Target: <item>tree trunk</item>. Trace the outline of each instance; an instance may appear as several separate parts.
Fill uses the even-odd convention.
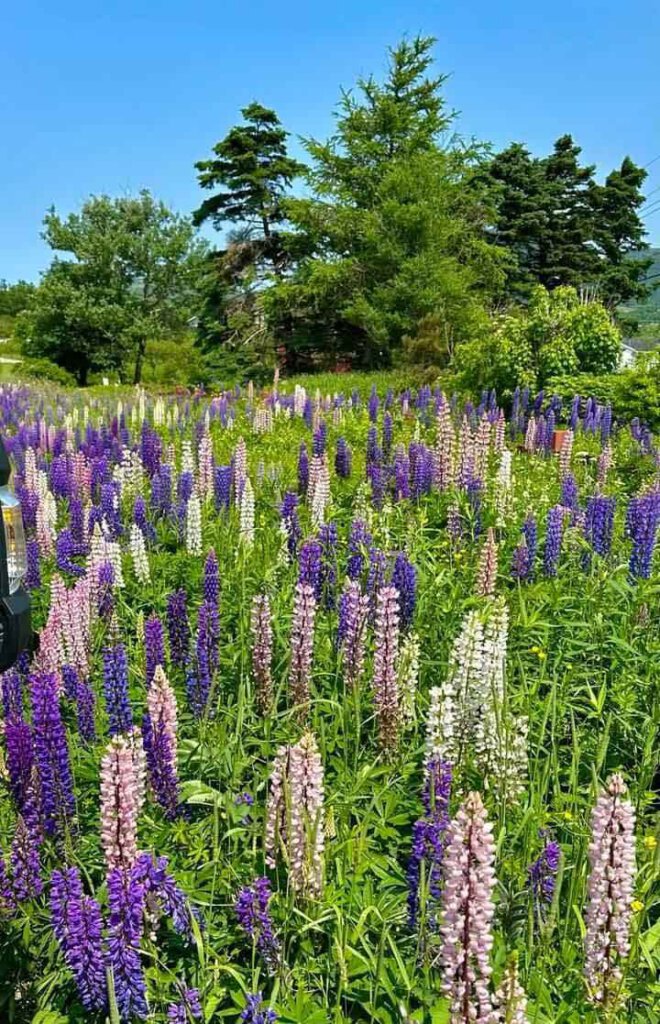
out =
[[[133,384],[137,385],[141,383],[142,371],[146,345],[146,339],[140,339],[138,343],[133,380]]]
[[[85,387],[87,386],[89,367],[87,364],[83,364],[78,368],[76,376],[79,387]]]

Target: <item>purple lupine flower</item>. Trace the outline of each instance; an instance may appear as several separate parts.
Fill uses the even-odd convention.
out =
[[[165,666],[165,652],[163,624],[160,618],[154,613],[146,619],[144,627],[145,663],[146,683],[148,688],[154,677],[155,670],[158,665]]]
[[[219,608],[220,588],[220,581],[219,566],[215,550],[211,548],[205,561],[203,576],[203,598],[212,606]]]
[[[61,670],[63,689],[66,696],[70,701],[75,702],[77,698],[77,693],[79,681],[77,669],[68,664],[64,664]]]
[[[54,673],[38,672],[30,677],[30,688],[32,705],[35,761],[39,779],[41,810],[45,831],[54,836],[61,821],[72,821],[75,810],[74,788],[65,728],[63,723],[58,695],[58,682]]]
[[[446,834],[450,823],[449,811],[452,777],[452,765],[433,757],[427,764],[423,797],[425,816],[417,821],[413,827],[413,843],[407,871],[408,885],[408,920],[410,929],[414,929],[418,923],[420,907],[420,891],[422,867],[424,867],[428,890],[433,905],[437,905],[441,893],[442,871],[442,860],[447,838]],[[436,917],[433,910],[432,918]]]
[[[85,543],[85,531],[84,508],[83,502],[78,498],[71,498],[69,501],[69,523],[71,534],[76,544],[81,548]]]
[[[555,505],[548,511],[543,570],[545,576],[552,577],[557,576],[557,569],[561,546],[565,509],[560,505]]]
[[[393,419],[391,413],[386,412],[383,419],[382,444],[383,452],[385,459],[389,459],[392,448],[393,434]]]
[[[131,871],[131,881],[141,886],[148,900],[150,911],[157,906],[161,912],[170,918],[176,931],[189,943],[193,938],[192,919],[195,918],[201,928],[202,922],[198,914],[190,905],[186,895],[176,882],[175,878],[167,872],[168,860],[165,856],[154,858],[150,853],[141,853],[138,857]]]
[[[406,499],[410,497],[410,463],[405,449],[403,445],[397,445],[394,457],[393,475],[394,495],[396,500]]]
[[[572,398],[569,426],[572,431],[575,432],[579,423],[580,413],[580,397],[576,395]]]
[[[287,547],[290,561],[295,559],[297,553],[298,545],[302,532],[300,526],[297,509],[299,500],[297,495],[293,492],[286,492],[283,498],[280,511],[281,519],[286,532],[287,540]]]
[[[369,468],[374,464],[380,465],[383,459],[382,452],[378,444],[378,433],[376,427],[370,427],[367,434],[366,445],[366,455],[367,475],[369,475]]]
[[[533,566],[536,555],[538,543],[538,533],[536,520],[532,515],[528,515],[525,520],[522,529],[527,545],[529,551],[530,565],[530,574],[533,574]]]
[[[76,695],[76,708],[78,729],[81,739],[86,743],[92,743],[96,740],[95,710],[96,696],[88,681],[82,679],[78,679]]]
[[[482,518],[483,496],[483,482],[478,477],[472,476],[467,485],[466,491],[472,514],[472,532],[475,539],[480,536],[483,531]]]
[[[351,450],[343,436],[338,438],[336,446],[335,463],[335,470],[338,477],[346,479],[351,476],[352,457]]]
[[[23,695],[23,681],[20,673],[17,667],[13,667],[3,672],[0,678],[0,686],[2,697],[2,706],[5,719],[9,719],[15,716],[22,717],[24,708]]]
[[[273,924],[268,907],[272,894],[268,877],[259,877],[249,886],[245,886],[239,891],[235,905],[235,911],[240,927],[253,942],[258,952],[262,956],[267,967],[271,971],[276,967],[279,953],[279,944],[274,933]]]
[[[372,546],[369,550],[369,564],[366,583],[366,592],[370,599],[370,606],[372,618],[375,616],[378,593],[384,584],[387,570],[387,558],[384,552],[378,548]]]
[[[27,568],[24,580],[25,586],[28,591],[33,591],[41,588],[40,560],[40,553],[39,544],[36,539],[28,539],[26,545]]]
[[[140,529],[147,543],[153,543],[156,538],[156,532],[154,527],[148,518],[146,500],[141,494],[135,499],[133,513],[133,521]]]
[[[320,603],[322,592],[322,580],[321,571],[322,547],[318,540],[309,540],[302,545],[299,552],[299,570],[298,583],[307,584],[313,589],[315,600]]]
[[[566,508],[570,509],[572,513],[576,513],[579,509],[579,495],[577,483],[574,476],[568,472],[562,480],[560,500],[560,504]]]
[[[313,435],[312,446],[312,454],[315,456],[321,456],[325,453],[327,436],[327,426],[325,421],[321,421]]]
[[[16,715],[6,718],[4,733],[5,737],[7,764],[10,792],[18,810],[22,813],[32,787],[32,781],[34,761],[34,747],[31,726],[25,721]]]
[[[228,510],[230,506],[231,494],[232,469],[231,465],[219,465],[214,468],[213,483],[214,499],[216,511],[220,512]]]
[[[114,595],[113,591],[115,580],[115,572],[114,567],[111,562],[107,561],[101,564],[98,570],[97,603],[97,608],[100,618],[107,622],[110,621],[114,612]]]
[[[616,500],[612,497],[608,497],[601,495],[596,495],[587,501],[584,532],[587,540],[595,552],[603,557],[607,556],[611,548]]]
[[[660,491],[652,491],[646,494],[631,499],[626,513],[626,533],[632,540],[633,545],[630,560],[630,573],[633,578],[650,579],[654,551],[658,529],[660,522]]]
[[[146,981],[140,954],[140,944],[143,934],[146,896],[145,885],[134,872],[118,867],[110,871],[107,878],[109,918],[109,931],[107,943],[107,966],[112,969],[116,1001],[120,1016],[124,1020],[130,1020],[133,1015],[145,1020],[148,1014],[146,994]]]
[[[71,531],[66,528],[61,530],[56,539],[55,549],[57,566],[60,571],[68,573],[75,576],[81,576],[85,574],[85,569],[72,560],[79,553],[78,546],[74,540]]]
[[[165,809],[168,820],[173,820],[178,816],[180,807],[179,782],[177,773],[176,760],[170,737],[165,729],[159,723],[154,731],[150,714],[145,712],[142,722],[142,739],[150,781],[155,799]]]
[[[276,1024],[278,1018],[276,1013],[272,1010],[264,1007],[262,994],[259,992],[255,994],[248,994],[246,997],[246,1008],[241,1012],[240,1019],[246,1024]]]
[[[123,532],[123,527],[121,521],[121,517],[119,497],[119,487],[115,481],[102,484],[101,489],[101,503],[102,517],[113,539],[119,538]]]
[[[202,1009],[199,991],[195,988],[186,988],[181,991],[182,1000],[177,1004],[171,1004],[168,1006],[167,1015],[168,1024],[188,1024],[191,1017],[195,1020],[201,1019],[202,1015]]]
[[[412,624],[416,603],[416,590],[417,584],[415,568],[402,551],[396,558],[390,583],[397,589],[399,597],[399,609],[401,626],[404,631]]]
[[[612,409],[610,405],[607,405],[603,411],[600,426],[601,441],[604,445],[608,441],[611,435],[612,427]]]
[[[307,448],[304,442],[300,445],[298,461],[298,490],[300,495],[305,496],[307,493],[309,485],[309,456]]]
[[[319,531],[319,540],[321,548],[321,588],[324,607],[329,610],[334,609],[336,601],[337,559],[337,527],[333,521],[322,525]]]
[[[309,704],[309,682],[312,666],[316,602],[313,589],[308,583],[297,583],[295,594],[290,646],[291,650],[290,677],[289,685],[293,703],[304,712]]]
[[[379,403],[378,395],[376,390],[376,386],[373,384],[368,401],[368,408],[369,418],[372,423],[376,423],[378,417]]]
[[[153,476],[151,484],[151,497],[150,501],[152,509],[156,515],[167,517],[171,513],[172,507],[172,467],[168,464],[163,464],[157,473]]]
[[[371,498],[373,507],[378,510],[382,509],[384,503],[385,489],[385,479],[382,466],[375,462],[368,465],[368,475],[371,485]]]
[[[553,899],[556,885],[556,878],[559,867],[561,853],[559,844],[553,839],[547,830],[542,830],[538,833],[544,844],[542,852],[528,868],[528,886],[534,900],[535,909],[538,916],[542,917],[545,912],[545,906],[551,904]]]
[[[49,899],[52,927],[65,961],[72,973],[84,1008],[90,1012],[104,1009],[106,1004],[106,972],[102,944],[102,921],[100,907],[96,900],[84,894],[80,873],[76,867],[53,871]]]
[[[184,668],[188,661],[190,652],[191,633],[187,608],[187,592],[183,589],[179,589],[168,595],[167,608],[167,621],[170,658],[172,664],[179,668]]]
[[[343,654],[344,677],[348,688],[352,689],[359,684],[363,669],[365,652],[367,623],[369,611],[369,597],[363,594],[358,581],[348,580],[340,599],[338,634],[338,646]]]
[[[133,728],[133,719],[128,690],[128,668],[126,654],[123,644],[117,643],[103,648],[103,655],[104,677],[103,682],[105,703],[109,721],[109,731],[111,736],[127,733]]]
[[[29,824],[23,816],[19,816],[12,845],[10,858],[13,894],[17,904],[39,896],[43,889],[41,874],[40,854],[41,834],[36,820]]]
[[[398,684],[396,670],[399,641],[399,596],[395,587],[389,586],[378,589],[375,631],[375,647],[373,681],[374,708],[378,725],[379,743],[382,749],[391,753],[397,745],[400,715]]]
[[[348,543],[349,556],[347,566],[347,574],[350,579],[357,580],[362,576],[365,567],[367,554],[372,544],[372,537],[364,520],[357,519],[352,522]]]

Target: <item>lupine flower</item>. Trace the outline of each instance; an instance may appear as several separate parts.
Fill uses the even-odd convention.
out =
[[[563,506],[557,505],[550,508],[548,515],[543,570],[545,576],[552,577],[557,576],[557,569],[561,546],[564,517],[565,513]]]
[[[17,905],[39,896],[44,888],[41,877],[40,850],[42,836],[35,808],[25,808],[25,815],[18,815],[10,856],[11,878],[11,892],[12,902]]]
[[[165,648],[163,624],[160,618],[156,614],[152,614],[146,619],[144,630],[145,664],[146,686],[150,685],[154,677],[156,666],[165,664]]]
[[[250,479],[246,477],[243,486],[239,506],[240,511],[239,530],[239,535],[244,544],[249,546],[254,542],[255,534],[255,508],[254,493]]]
[[[231,466],[223,465],[215,467],[213,478],[213,486],[215,507],[218,512],[228,510],[230,506],[232,470]]]
[[[38,541],[34,539],[28,539],[26,543],[27,569],[24,581],[27,590],[32,591],[39,589],[41,586],[40,563],[40,550]]]
[[[31,677],[30,684],[32,706],[35,761],[38,773],[43,823],[46,831],[53,836],[63,821],[71,822],[75,811],[75,802],[72,775],[65,728],[62,720],[59,700],[57,678],[53,673],[38,672]]]
[[[186,550],[190,555],[198,556],[202,554],[202,536],[201,505],[199,497],[196,493],[193,493],[188,501],[185,519],[185,544]]]
[[[630,951],[631,906],[635,876],[635,815],[631,802],[625,798],[627,788],[620,775],[613,774],[601,792],[592,811],[589,853],[590,872],[588,886],[588,902],[585,918],[586,927],[585,948],[585,974],[590,1001],[610,1012],[620,995],[623,976],[622,966]]]
[[[405,723],[409,724],[413,722],[415,717],[415,707],[419,676],[419,663],[420,649],[419,638],[416,633],[411,632],[404,636],[400,649],[397,670],[397,674],[400,697],[402,718]]]
[[[187,595],[185,589],[179,589],[169,595],[167,603],[167,622],[170,659],[173,665],[178,668],[184,668],[189,661],[191,635],[187,609]]]
[[[144,1019],[148,1014],[146,994],[146,981],[140,955],[140,945],[144,928],[145,902],[146,896],[144,883],[128,870],[116,866],[109,872],[107,881],[108,889],[109,931],[107,946],[107,965],[112,971],[116,1001],[121,1019],[128,1021],[134,1016]]]
[[[106,986],[106,975],[102,939],[102,920],[100,906],[92,897],[84,895],[81,877],[76,866],[55,871],[52,875],[49,902],[53,930],[66,963],[74,978],[83,1007],[90,1012],[104,1009],[107,1001]]]
[[[349,557],[347,567],[347,575],[352,580],[356,580],[361,577],[365,567],[367,554],[372,544],[372,537],[365,522],[359,518],[352,522],[348,544]]]
[[[1,674],[0,679],[0,686],[2,698],[2,708],[5,719],[9,719],[15,716],[20,718],[23,714],[23,684],[20,672],[17,667],[12,667]]]
[[[149,563],[145,542],[144,535],[139,527],[134,523],[130,527],[129,544],[129,548],[136,578],[141,584],[149,584],[151,577]]]
[[[319,542],[321,550],[320,581],[321,596],[325,608],[329,610],[335,608],[335,593],[337,574],[337,532],[336,523],[323,523],[319,531]]]
[[[519,980],[517,962],[517,957],[511,957],[507,963],[501,982],[495,994],[494,1002],[496,1007],[497,1021],[503,1024],[529,1024],[529,1019],[527,1013],[527,998]]]
[[[262,994],[259,992],[255,994],[248,994],[246,997],[246,1008],[241,1012],[240,1019],[246,1024],[275,1024],[278,1018],[276,1013],[272,1010],[264,1006]]]
[[[111,735],[129,732],[133,725],[132,712],[128,692],[128,668],[125,650],[121,642],[103,649],[104,680],[103,678],[105,703],[109,721],[109,730]]]
[[[404,631],[409,628],[412,623],[416,604],[416,590],[417,584],[415,568],[402,551],[396,557],[392,574],[391,585],[396,588],[399,596],[399,611],[401,627]]]
[[[650,579],[654,551],[658,529],[660,525],[660,491],[656,490],[631,499],[626,516],[626,533],[632,540],[633,545],[630,560],[630,573],[633,578]]]
[[[309,483],[309,457],[307,448],[303,441],[300,446],[298,461],[298,486],[299,494],[303,496],[307,495]]]
[[[252,670],[255,683],[257,704],[261,713],[266,714],[272,706],[272,679],[271,670],[273,637],[270,604],[267,594],[254,595],[252,604],[251,617],[252,649]]]
[[[495,592],[498,558],[497,545],[493,529],[489,528],[484,546],[481,551],[477,575],[476,590],[477,595],[484,596],[492,596]]]
[[[378,592],[375,631],[375,645],[373,687],[375,712],[378,725],[379,743],[382,749],[391,753],[397,745],[400,714],[398,685],[396,669],[398,655],[399,635],[399,596],[395,586],[382,587]]]
[[[9,786],[12,797],[19,812],[23,812],[32,785],[35,756],[31,726],[17,715],[13,713],[4,724],[4,734],[7,756],[7,772],[9,779]]]
[[[299,568],[298,583],[307,584],[312,587],[316,601],[320,602],[322,594],[321,563],[322,553],[321,544],[316,540],[309,540],[302,545],[299,552]]]
[[[559,867],[561,852],[559,845],[546,830],[541,830],[540,835],[544,842],[544,847],[540,855],[528,868],[528,885],[534,899],[535,908],[538,915],[542,919],[547,905],[551,904],[554,896],[557,874]]]
[[[267,967],[271,970],[276,966],[279,954],[279,944],[275,936],[273,924],[268,907],[272,895],[268,878],[262,877],[255,879],[251,885],[243,887],[238,894],[235,905],[235,911],[240,926],[253,942],[258,952],[262,956]]]
[[[144,757],[141,740],[134,733],[129,740],[126,736],[114,736],[107,748],[101,762],[100,776],[101,784],[101,841],[109,871],[115,868],[128,869],[133,865],[137,856],[137,843],[138,821],[144,798]]]
[[[59,570],[74,576],[82,576],[85,572],[84,568],[76,563],[74,559],[79,552],[78,546],[74,540],[70,530],[65,528],[58,535],[55,546],[56,552],[56,562]]]
[[[188,1024],[190,1019],[198,1020],[202,1018],[202,1009],[199,991],[195,988],[186,988],[181,992],[182,1000],[177,1004],[170,1004],[167,1011],[167,1015],[168,1024]]]
[[[490,957],[493,941],[492,933],[495,849],[492,833],[480,795],[472,791],[461,806],[449,829],[449,840],[444,852],[443,866],[444,886],[442,897],[443,916],[440,929],[442,937],[443,989],[450,1002],[451,1021],[457,1024],[476,1022],[491,1024],[493,1017],[493,1003],[489,988],[491,974]]]
[[[115,575],[114,568],[111,562],[105,561],[99,566],[97,574],[97,611],[100,618],[110,622],[114,611],[114,599],[113,590],[115,579]]]
[[[312,587],[306,583],[300,583],[296,585],[290,646],[291,646],[291,658],[289,684],[293,703],[305,713],[309,700],[309,679],[312,665],[314,629],[316,609],[316,603]]]
[[[423,868],[431,904],[436,906],[441,894],[442,880],[442,861],[447,838],[446,834],[450,823],[449,811],[452,777],[452,769],[449,763],[431,759],[426,767],[424,795],[425,815],[414,824],[412,847],[407,871],[408,887],[408,923],[412,930],[418,925],[420,906],[420,888]]]
[[[351,474],[351,470],[352,460],[351,451],[344,437],[339,437],[337,441],[335,459],[335,470],[338,476],[345,479],[349,478]]]
[[[326,455],[313,457],[310,473],[308,493],[307,495],[310,506],[311,518],[313,525],[318,528],[322,526],[324,522],[331,495],[330,484],[330,478]]]
[[[281,520],[286,534],[289,559],[292,560],[296,557],[298,545],[301,535],[301,530],[297,511],[298,503],[298,496],[293,492],[286,492],[283,498],[280,510]]]
[[[278,854],[284,854],[288,863],[292,889],[301,895],[319,896],[322,883],[324,839],[323,810],[323,767],[315,740],[311,733],[306,733],[296,745],[279,748],[272,769],[266,819],[265,855],[267,864],[274,869]]]
[[[86,743],[93,743],[96,738],[95,713],[96,696],[88,681],[78,678],[76,693],[76,708],[78,729],[81,739]]]
[[[611,549],[616,499],[600,495],[596,495],[587,501],[584,530],[586,538],[595,552],[605,558]]]
[[[179,786],[177,764],[177,708],[175,694],[161,666],[158,666],[147,694],[147,704],[148,710],[143,719],[142,732],[143,742],[152,790],[157,801],[166,811],[169,819],[175,818],[179,811]]]
[[[359,685],[363,671],[366,641],[366,632],[369,609],[369,597],[362,594],[359,582],[349,579],[342,594],[340,602],[338,643],[342,652],[344,677],[348,689],[354,689]]]

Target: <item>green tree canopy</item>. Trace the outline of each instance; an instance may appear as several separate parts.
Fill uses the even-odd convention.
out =
[[[57,256],[44,275],[29,309],[22,315],[20,328],[28,355],[48,357],[75,374],[80,383],[85,383],[90,370],[119,368],[128,357],[134,360],[133,381],[139,383],[147,339],[172,335],[181,330],[197,307],[196,284],[206,249],[196,238],[191,221],[175,214],[145,191],[134,197],[92,196],[79,211],[63,219],[52,209],[44,219],[44,237],[54,251],[66,254],[66,260]]]
[[[441,91],[444,78],[429,76],[433,39],[419,37],[390,51],[386,80],[360,79],[355,90],[342,92],[333,137],[324,143],[309,139],[305,143],[312,162],[308,177],[312,196],[286,200],[285,211],[294,229],[288,240],[288,250],[298,259],[294,272],[265,293],[264,304],[276,335],[285,339],[294,364],[321,350],[326,361],[341,353],[350,353],[359,366],[387,365],[404,336],[413,332],[419,319],[432,314],[441,318],[449,347],[470,335],[483,317],[485,296],[502,281],[500,253],[483,238],[487,211],[482,202],[482,192],[470,186],[479,152],[447,137],[454,116],[446,111]]]

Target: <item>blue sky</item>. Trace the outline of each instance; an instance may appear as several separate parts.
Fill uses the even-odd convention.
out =
[[[557,136],[570,131],[582,146],[584,157],[606,173],[628,153],[641,164],[650,164],[647,192],[659,187],[648,208],[660,199],[660,6],[657,1],[575,0],[571,3],[506,0],[443,3],[430,0],[336,0],[332,3],[201,0],[186,4],[169,0],[115,0],[108,3],[23,0],[4,9],[0,39],[0,121],[3,142],[0,163],[0,277],[36,279],[50,257],[39,235],[41,218],[51,203],[62,213],[77,208],[89,192],[124,193],[147,187],[176,209],[188,212],[200,202],[193,166],[238,118],[239,108],[254,99],[274,107],[293,135],[328,135],[340,85],[350,86],[358,75],[383,71],[386,46],[419,31],[437,36],[437,68],[451,75],[446,90],[450,104],[461,112],[460,129],[500,147],[514,140],[526,142],[535,153],[546,153]],[[660,242],[660,202],[647,221],[651,240]]]

